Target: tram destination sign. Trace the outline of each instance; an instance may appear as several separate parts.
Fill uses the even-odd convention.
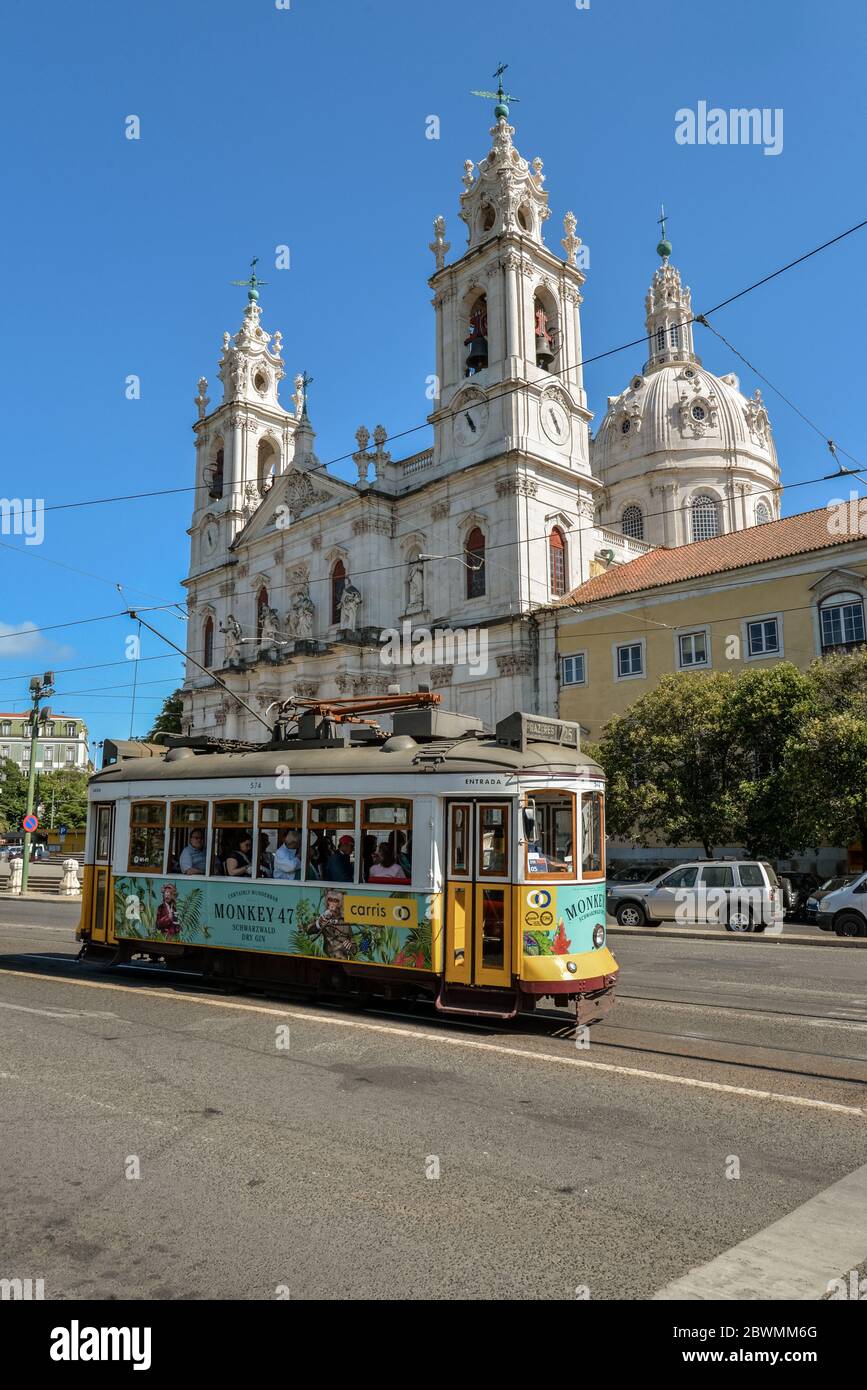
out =
[[[580,746],[580,725],[575,722],[564,721],[519,713],[515,713],[497,722],[495,733],[498,743],[518,748],[524,752],[530,743],[543,742],[579,750]]]

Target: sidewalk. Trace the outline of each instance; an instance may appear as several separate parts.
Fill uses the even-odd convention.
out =
[[[615,925],[606,925],[606,931],[609,936],[627,936],[677,938],[700,940],[718,940],[757,942],[765,944],[785,944],[805,946],[867,949],[867,937],[855,938],[841,938],[831,933],[807,933],[783,930],[781,934],[729,932],[723,929],[712,930],[699,928],[662,926],[628,927]]]

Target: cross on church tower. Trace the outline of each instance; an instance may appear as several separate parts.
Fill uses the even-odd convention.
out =
[[[661,205],[661,216],[657,220],[662,230],[662,235],[657,247],[658,254],[666,260],[671,256],[672,250],[672,246],[666,235],[666,227],[667,219],[663,205]]]
[[[234,280],[230,282],[233,286],[244,287],[248,288],[248,300],[251,302],[257,302],[259,298],[258,287],[262,285],[267,285],[268,282],[260,279],[256,274],[255,267],[260,258],[255,256],[251,262],[251,272],[250,277],[246,280]]]

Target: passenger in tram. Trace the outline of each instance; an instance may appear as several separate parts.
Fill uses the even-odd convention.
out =
[[[224,861],[225,873],[229,876],[251,876],[251,860],[253,845],[251,832],[243,831],[240,836],[237,848],[230,849],[226,852]]]
[[[180,873],[184,875],[204,874],[206,870],[206,860],[204,847],[205,841],[204,829],[198,828],[193,828],[190,833],[189,842],[180,853],[179,862]]]
[[[274,855],[273,876],[275,880],[299,880],[301,867],[300,852],[301,836],[297,830],[288,829],[284,833],[281,841]]]
[[[274,856],[270,849],[270,837],[267,832],[260,831],[258,845],[257,876],[269,878],[274,877]]]
[[[343,882],[354,882],[354,866],[353,862],[354,844],[354,838],[349,835],[344,835],[339,838],[336,849],[329,856],[325,865],[325,878],[330,881]]]
[[[403,865],[396,860],[392,848],[387,842],[379,847],[378,856],[378,861],[372,864],[369,875],[369,882],[393,882],[408,884],[410,880],[405,871]]]

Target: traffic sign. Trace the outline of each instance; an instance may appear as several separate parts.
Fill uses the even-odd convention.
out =
[[[59,834],[61,838],[65,837],[68,829],[66,825],[60,825],[59,828]]]
[[[25,832],[30,833],[34,832],[38,828],[39,822],[37,816],[31,814],[23,816],[21,824]]]

